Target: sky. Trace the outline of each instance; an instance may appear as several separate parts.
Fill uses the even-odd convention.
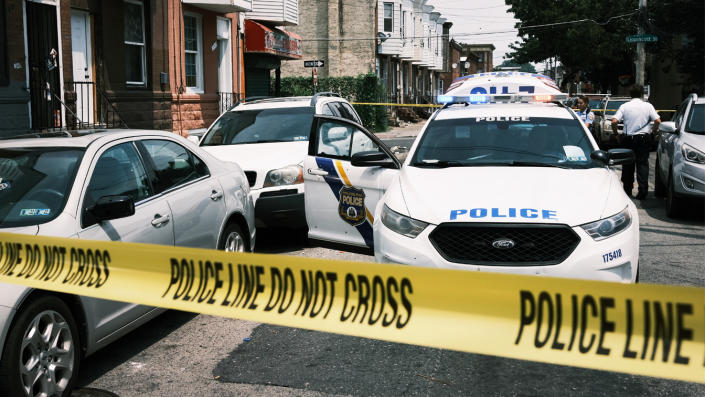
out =
[[[458,42],[473,44],[493,44],[496,48],[493,54],[493,65],[497,66],[502,63],[505,53],[510,52],[509,44],[518,40],[517,31],[514,27],[518,20],[514,19],[514,14],[507,11],[509,6],[505,5],[504,0],[431,0],[426,4],[434,6],[434,11],[441,12],[441,18],[445,18],[454,24],[450,30],[450,36]]]

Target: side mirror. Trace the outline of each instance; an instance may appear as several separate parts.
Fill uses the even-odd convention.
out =
[[[200,136],[190,135],[186,138],[190,141],[197,145],[198,145],[200,141]]]
[[[99,198],[93,207],[89,209],[96,222],[115,219],[124,218],[135,214],[135,208],[134,201],[131,196],[104,196]]]
[[[611,149],[607,152],[609,160],[608,165],[618,165],[631,164],[635,162],[635,153],[630,149],[617,148],[619,149]]]
[[[378,151],[366,151],[353,154],[351,160],[351,165],[359,167],[377,166],[384,167],[396,167],[396,163],[384,152]]]
[[[609,160],[609,156],[607,152],[602,150],[595,150],[590,155],[591,159],[603,162],[604,164],[608,164]]]
[[[659,132],[664,133],[677,133],[676,131],[675,122],[671,121],[664,121],[666,122],[662,122],[659,126]]]

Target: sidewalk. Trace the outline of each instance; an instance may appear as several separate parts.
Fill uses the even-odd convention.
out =
[[[417,123],[403,123],[398,127],[391,127],[388,131],[374,134],[381,139],[406,138],[412,138],[416,137],[425,124],[427,120],[422,120]]]

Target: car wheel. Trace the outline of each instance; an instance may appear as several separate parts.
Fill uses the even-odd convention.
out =
[[[75,320],[69,308],[61,299],[51,295],[39,297],[20,309],[8,333],[4,348],[2,362],[0,362],[0,395],[17,396],[68,396],[76,380],[81,357],[79,335]]]
[[[655,167],[654,184],[654,193],[656,197],[664,197],[666,192],[666,187],[661,177],[660,170],[660,161],[657,155]]]
[[[667,190],[667,199],[666,208],[667,216],[674,218],[679,217],[681,213],[683,202],[682,204],[682,199],[676,196],[672,172],[669,175]]]
[[[219,249],[228,252],[248,252],[249,250],[247,247],[245,236],[238,225],[234,223],[230,223],[226,228],[222,236]]]
[[[639,278],[640,272],[640,268],[638,262],[637,263],[637,272],[635,280],[635,283],[639,283],[640,277]]]

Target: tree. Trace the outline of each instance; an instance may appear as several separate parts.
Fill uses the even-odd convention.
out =
[[[520,67],[520,72],[536,73],[536,70],[534,66],[529,63],[519,64],[508,59],[503,61],[500,65],[495,67],[494,70],[495,71],[501,70],[501,68],[508,67]]]
[[[510,46],[513,51],[509,56],[515,63],[539,62],[552,57],[558,57],[569,75],[579,79],[585,76],[603,90],[617,88],[619,75],[634,75],[635,44],[626,44],[626,36],[635,34],[639,25],[645,26],[646,32],[657,35],[660,40],[656,43],[646,43],[647,53],[657,60],[672,60],[680,72],[687,74],[691,80],[687,83],[697,86],[702,93],[705,76],[705,25],[703,19],[705,8],[703,0],[649,0],[647,10],[638,11],[639,0],[617,0],[592,2],[575,0],[504,0],[519,22],[516,26],[522,39]],[[563,22],[582,21],[575,23]]]
[[[504,0],[520,23],[516,25],[522,40],[510,45],[513,51],[510,56],[513,61],[519,63],[540,62],[553,57],[558,57],[565,68],[567,76],[579,79],[586,77],[603,90],[616,89],[619,75],[633,74],[633,49],[625,44],[625,37],[636,32],[638,20],[637,0],[613,0],[609,2],[593,2],[573,0]],[[564,23],[579,20],[583,21],[576,23]]]

